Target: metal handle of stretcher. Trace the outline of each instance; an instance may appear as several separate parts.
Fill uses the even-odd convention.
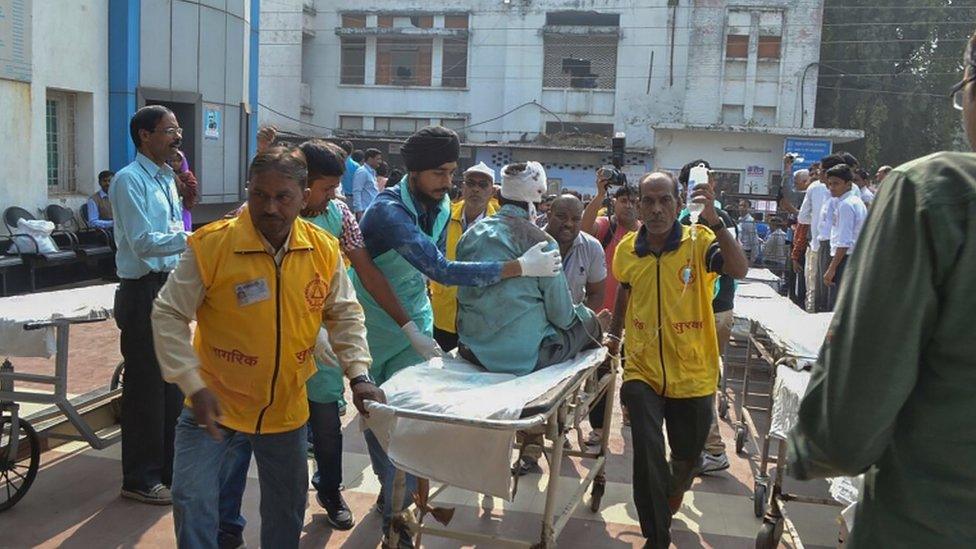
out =
[[[59,318],[47,320],[29,322],[24,324],[23,329],[29,331],[52,327],[55,327],[59,325],[92,323],[105,321],[107,318],[98,317],[94,318],[89,318]]]
[[[369,412],[386,412],[396,417],[456,425],[505,431],[523,431],[541,426],[546,423],[546,414],[537,414],[524,419],[512,420],[482,419],[459,417],[437,413],[403,409],[372,401],[365,401],[364,405]]]

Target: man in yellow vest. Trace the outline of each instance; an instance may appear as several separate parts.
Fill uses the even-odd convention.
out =
[[[364,315],[347,276],[336,238],[298,217],[308,198],[306,161],[299,151],[276,147],[259,154],[250,165],[248,205],[239,217],[215,222],[194,233],[180,262],[157,298],[153,314],[153,336],[164,380],[177,383],[189,398],[176,427],[173,493],[175,530],[179,547],[216,547],[225,461],[236,458],[236,448],[249,441],[257,462],[261,495],[262,547],[297,547],[304,519],[308,485],[305,427],[309,415],[306,382],[316,369],[315,360],[325,345],[316,345],[317,335],[324,324],[335,357],[349,379],[356,407],[365,415],[364,400],[384,401],[384,395],[367,376],[370,360],[365,336]],[[191,348],[189,323],[198,320]]]
[[[495,171],[483,162],[469,168],[463,173],[462,198],[451,206],[451,213],[447,228],[445,256],[449,261],[455,261],[458,242],[465,231],[480,220],[494,215],[497,211],[497,204],[493,205],[490,201],[494,193]],[[457,287],[443,285],[431,280],[431,301],[434,313],[434,338],[445,352],[449,351],[457,347],[458,337],[456,325],[457,309]]]
[[[703,226],[685,227],[677,221],[681,208],[680,185],[672,174],[652,173],[640,180],[638,210],[643,227],[621,239],[613,260],[613,272],[620,283],[608,343],[611,352],[617,353],[622,328],[626,328],[626,359],[621,397],[630,414],[634,447],[633,492],[646,548],[669,547],[671,517],[680,508],[684,493],[690,487],[712,422],[713,398],[718,377],[719,353],[712,304],[715,280],[722,274],[743,279],[749,266],[741,247],[714,208],[714,191],[705,184],[694,188],[691,200],[704,204],[700,219]],[[667,459],[662,426],[666,421],[671,463]]]

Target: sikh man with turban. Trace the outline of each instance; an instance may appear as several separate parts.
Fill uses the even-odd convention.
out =
[[[516,259],[505,261],[467,262],[449,261],[445,256],[446,230],[451,213],[449,194],[460,151],[458,135],[449,129],[435,126],[423,128],[408,138],[400,150],[408,173],[400,180],[380,193],[362,218],[361,227],[367,250],[378,268],[383,272],[413,322],[401,327],[375,302],[354,272],[351,278],[365,312],[368,346],[373,360],[370,375],[378,386],[404,368],[424,362],[424,358],[412,348],[407,329],[419,330],[429,337],[433,334],[433,313],[427,290],[426,279],[449,286],[487,286],[512,277],[554,277],[562,272],[558,250],[544,251],[547,242],[540,242]],[[391,501],[395,468],[372,431],[366,430],[365,436],[373,468],[382,485],[379,504],[384,518],[384,531],[388,531],[392,510]],[[409,535],[402,531],[397,539],[385,539],[384,546],[398,548],[413,547]],[[408,474],[405,506],[416,489],[416,479]]]

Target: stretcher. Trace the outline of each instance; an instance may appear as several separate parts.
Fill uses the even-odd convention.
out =
[[[493,479],[477,480],[477,476],[450,469],[463,460],[447,458],[429,448],[438,447],[438,441],[424,440],[427,452],[417,453],[413,461],[404,458],[410,452],[396,453],[398,435],[394,433],[388,444],[390,457],[398,469],[394,482],[392,501],[397,504],[403,501],[406,487],[406,471],[441,484],[429,493],[415,499],[415,504],[405,509],[395,508],[391,529],[406,529],[414,538],[417,547],[423,534],[491,547],[502,546],[551,548],[588,491],[590,495],[590,510],[597,513],[606,487],[605,470],[611,426],[613,397],[605,400],[605,422],[602,440],[596,449],[590,450],[584,445],[580,425],[605,394],[615,394],[619,365],[616,357],[612,360],[609,374],[602,367],[607,351],[603,347],[580,353],[567,370],[567,374],[503,419],[496,417],[474,417],[423,410],[425,404],[406,406],[369,403],[370,418],[380,414],[413,424],[404,431],[403,438],[429,428],[439,432],[459,451],[463,451],[463,436],[478,436],[477,454],[484,457],[475,466],[480,470],[504,471],[506,493],[499,492]],[[440,517],[433,506],[446,489],[452,486],[482,493],[482,509],[489,512],[493,504],[492,492],[510,501],[517,495],[519,477],[512,472],[513,455],[521,456],[529,446],[538,444],[525,437],[521,443],[513,444],[517,433],[534,433],[542,430],[546,433],[541,448],[548,461],[550,474],[546,482],[544,510],[539,538],[529,540],[508,538],[500,534],[489,534],[448,528],[448,521],[442,521],[443,526],[426,524],[424,520],[427,513]],[[588,471],[566,503],[561,503],[560,466],[574,458],[578,459]],[[495,436],[506,445],[500,453],[492,451],[491,441]],[[558,366],[554,366],[512,381],[523,385],[532,376]],[[574,430],[579,450],[566,448]]]
[[[811,375],[808,369],[816,360],[828,330],[832,314],[808,314],[764,284],[742,284],[737,293],[735,316],[748,323],[744,371],[741,394],[738,400],[739,422],[736,428],[735,446],[737,453],[743,452],[747,443],[759,450],[759,464],[754,467],[754,514],[764,520],[756,539],[756,547],[760,549],[777,547],[784,530],[789,532],[795,548],[803,548],[800,537],[787,511],[787,502],[799,502],[834,506],[844,506],[835,498],[821,498],[788,493],[783,489],[787,435],[795,424],[800,404]],[[766,433],[759,433],[753,412],[769,413],[769,428]],[[752,378],[761,369],[769,375],[769,383],[756,382]],[[764,405],[750,405],[750,399],[764,401]],[[775,477],[769,475],[769,466],[776,465]],[[775,455],[770,454],[774,445]]]
[[[11,297],[0,299],[0,356],[4,357],[0,370],[0,512],[10,509],[27,493],[38,472],[42,439],[81,440],[99,450],[118,441],[117,415],[112,408],[121,394],[120,384],[122,364],[116,368],[111,385],[70,399],[67,395],[69,335],[70,326],[83,323],[100,322],[112,318],[116,283],[97,286]],[[17,373],[10,357],[34,357],[49,358],[54,354],[54,375]],[[20,413],[22,403],[45,404],[50,406],[25,416]],[[14,386],[18,382],[51,386],[53,390],[25,389]]]

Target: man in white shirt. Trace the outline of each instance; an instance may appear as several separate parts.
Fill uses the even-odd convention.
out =
[[[832,311],[836,302],[839,288],[847,261],[848,254],[852,253],[865,221],[867,210],[863,202],[853,191],[854,171],[848,166],[842,163],[827,170],[826,175],[831,193],[835,200],[832,210],[830,236],[830,250],[831,260],[824,274],[824,283],[828,288],[828,310]]]
[[[382,161],[382,154],[379,150],[370,148],[365,151],[365,157],[364,161],[357,170],[353,177],[352,188],[352,209],[358,220],[375,198],[378,193],[376,169]]]
[[[810,224],[810,241],[804,269],[807,286],[806,306],[808,313],[827,311],[827,290],[823,283],[823,274],[829,262],[829,226],[829,210],[830,192],[827,187],[825,174],[828,169],[843,163],[843,159],[836,155],[831,155],[821,159],[820,180],[812,182],[808,187],[798,217],[798,223]],[[821,254],[821,250],[827,250]]]
[[[870,175],[864,170],[858,169],[854,171],[855,179],[854,181],[855,185],[852,190],[856,189],[859,190],[861,200],[867,208],[870,206],[874,199],[875,195],[870,186]]]

